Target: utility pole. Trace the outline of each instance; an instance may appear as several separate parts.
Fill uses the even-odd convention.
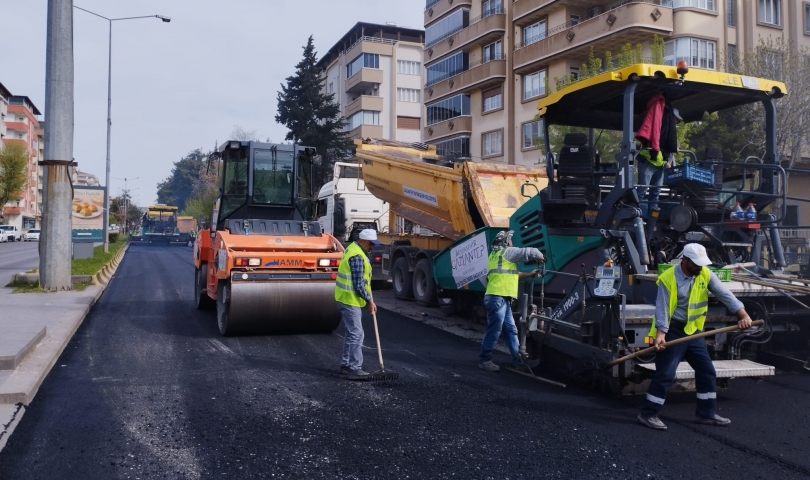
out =
[[[74,107],[73,11],[72,0],[48,0],[46,56],[46,82],[45,109],[46,115],[44,159],[41,163],[44,168],[43,211],[39,270],[40,284],[45,290],[72,290],[71,273],[71,213],[72,189],[69,168],[73,165]]]

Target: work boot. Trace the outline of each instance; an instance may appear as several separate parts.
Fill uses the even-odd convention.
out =
[[[501,369],[500,368],[499,366],[495,364],[490,360],[485,362],[479,363],[478,367],[483,370],[491,372],[497,372]]]
[[[342,365],[339,371],[340,375],[349,375],[351,372],[351,368],[348,366]]]
[[[716,414],[714,416],[709,418],[703,417],[696,415],[696,420],[695,418],[696,423],[718,426],[726,426],[730,425],[731,421],[730,419],[721,416]]]
[[[360,368],[355,369],[350,369],[348,376],[348,380],[367,380],[370,374]]]
[[[640,423],[652,429],[659,430],[667,430],[667,426],[659,419],[657,415],[647,417],[640,413],[637,417]]]

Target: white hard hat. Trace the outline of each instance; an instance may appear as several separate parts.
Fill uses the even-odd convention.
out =
[[[377,241],[377,232],[372,229],[363,229],[359,234],[359,239],[364,240],[368,240],[373,244],[378,245],[382,242]]]
[[[709,258],[707,254],[706,250],[704,246],[696,243],[690,243],[685,246],[683,250],[682,255],[690,259],[694,263],[699,266],[707,266],[712,264],[712,262]]]

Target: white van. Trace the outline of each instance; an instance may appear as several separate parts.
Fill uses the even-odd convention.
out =
[[[389,223],[389,205],[373,196],[365,187],[364,182],[360,177],[361,166],[355,163],[335,162],[334,167],[334,174],[333,179],[325,184],[319,191],[315,214],[323,232],[334,236],[344,243],[349,242],[352,238],[352,233],[368,228],[382,232],[387,230]]]

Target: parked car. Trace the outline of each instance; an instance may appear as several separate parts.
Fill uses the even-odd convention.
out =
[[[5,242],[8,241],[22,241],[22,234],[19,227],[11,225],[0,225],[0,231],[2,231],[2,235],[3,239],[1,241]]]
[[[39,229],[29,229],[24,235],[23,240],[26,241],[39,241],[40,237],[41,230]]]

